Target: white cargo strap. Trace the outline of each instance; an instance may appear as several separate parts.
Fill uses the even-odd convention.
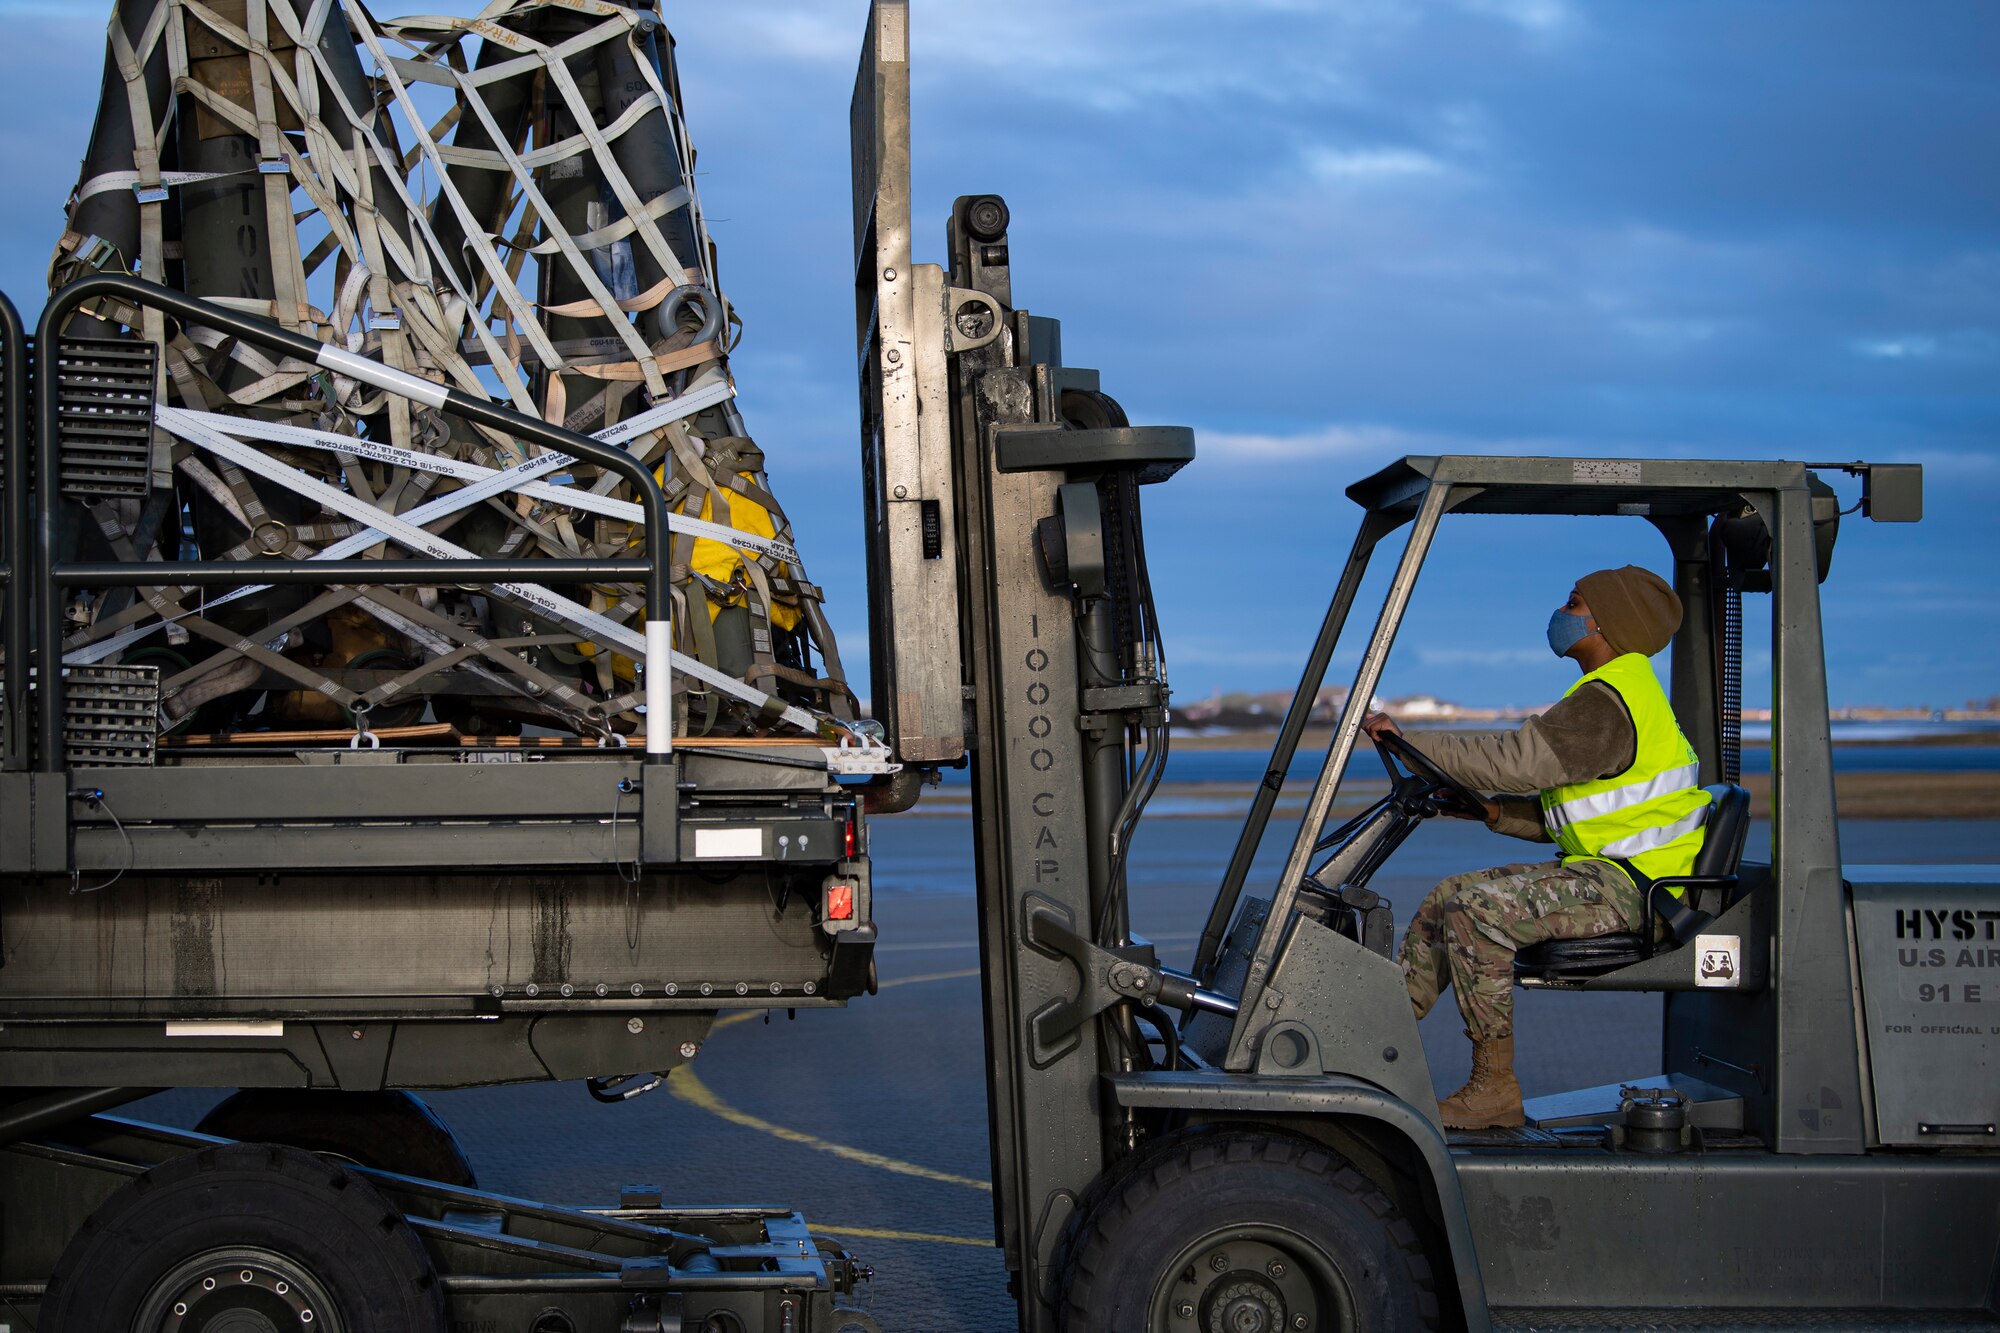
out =
[[[128,189],[144,195],[154,191],[246,175],[260,174],[255,166],[226,172],[162,171],[157,173],[157,184],[146,183],[138,171],[118,171],[101,174],[84,183],[76,192],[72,205],[82,202],[100,194]]]
[[[1577,797],[1545,811],[1545,822],[1552,833],[1581,820],[1603,816],[1640,805],[1699,785],[1699,764],[1692,764],[1660,772],[1652,778],[1611,789]]]
[[[618,385],[641,380],[656,399],[687,383],[681,396],[596,434],[613,443],[720,406],[736,434],[748,433],[728,405],[727,348],[719,338],[678,347],[686,338],[639,318],[684,283],[701,287],[726,313],[677,91],[649,59],[636,60],[631,101],[603,125],[569,71],[606,44],[631,44],[648,16],[608,0],[490,0],[476,17],[375,20],[359,0],[255,1],[235,19],[210,0],[150,0],[152,13],[135,43],[115,23],[108,34],[136,134],[128,171],[95,172],[80,184],[70,206],[126,189],[140,200],[140,251],[118,259],[158,282],[167,274],[161,204],[179,189],[261,173],[274,281],[270,300],[196,293],[321,340],[323,351],[278,363],[242,343],[187,330],[193,343],[225,352],[257,377],[223,391],[169,355],[162,362],[180,402],[216,435],[339,453],[349,499],[376,501],[376,467],[406,468],[376,508],[419,529],[507,492],[638,526],[645,512],[615,475],[569,488],[546,479],[577,461],[555,453],[498,469],[429,454],[412,405],[443,406],[451,388],[476,396],[494,391],[485,364],[515,408],[562,421],[564,376]],[[255,140],[257,163],[233,172],[162,172],[156,145],[175,103],[154,104],[145,72],[157,58],[174,88],[227,130]],[[740,553],[760,621],[772,612],[768,561],[789,565],[793,581],[808,589],[790,526],[772,500],[773,537],[760,537],[685,514],[672,520],[680,564],[689,539],[715,540]],[[487,94],[522,79],[538,80],[537,105],[566,112],[576,132],[530,144],[499,133]],[[617,165],[619,138],[657,121],[680,172],[680,186],[645,199]],[[597,182],[612,214],[597,227],[565,229],[544,205],[548,179],[574,170]],[[585,298],[542,309],[520,285],[522,250],[573,275]],[[505,550],[577,548],[568,513],[547,521],[520,505]],[[626,245],[658,266],[660,281],[636,296],[598,273],[600,250]],[[588,18],[581,31],[550,44],[510,29],[504,19],[547,3]],[[217,86],[190,57],[189,30],[239,53],[251,76],[244,86]],[[64,657],[67,662],[100,661],[188,615],[169,599],[155,609],[162,619],[113,633]],[[344,560],[402,536],[370,517],[367,530],[291,556]],[[466,167],[503,176],[497,208],[476,216],[452,176]],[[768,695],[691,661],[684,672],[735,699],[774,710]],[[328,55],[349,40],[357,43],[370,86],[356,97]],[[720,490],[701,451],[673,450],[693,497]],[[803,626],[838,682],[841,672],[830,628],[808,601]],[[590,339],[557,347],[549,326],[554,319],[603,320]],[[330,372],[326,398],[302,405],[292,392],[315,365]],[[493,145],[484,151],[448,143],[454,119],[487,129]],[[630,401],[622,389],[607,391],[571,420],[600,421]],[[365,425],[366,441],[312,429],[321,410]],[[474,68],[464,44],[474,40],[507,48],[514,57]],[[202,469],[188,471],[226,512],[245,507]],[[486,213],[510,219],[524,208],[534,225],[520,234],[488,232]],[[417,96],[439,90],[455,100],[453,116],[427,118]],[[554,375],[548,402],[532,401],[525,373],[531,366]],[[262,585],[201,594],[202,611],[264,590]],[[150,342],[170,346],[158,314],[133,314]],[[311,218],[327,231],[305,254],[293,226]],[[636,657],[637,624],[602,639]],[[413,503],[440,476],[462,483],[450,495]],[[692,229],[692,249],[668,243],[668,219]],[[792,708],[786,719],[828,735],[828,722]],[[210,405],[284,423],[209,417]],[[452,219],[450,251],[432,222]],[[94,264],[74,251],[66,277]],[[155,459],[156,481],[168,475],[164,451]],[[504,432],[483,432],[504,451]]]
[[[174,434],[327,508],[372,525],[379,534],[414,551],[440,559],[477,560],[475,553],[428,532],[411,521],[426,505],[404,517],[392,515],[215,431],[186,411],[161,405],[155,419]],[[511,583],[494,584],[496,590],[523,602],[601,642],[619,647],[636,660],[649,660],[648,638],[539,585]],[[693,659],[670,652],[671,667],[760,710],[772,709],[774,698]],[[822,732],[822,720],[795,706],[785,705],[773,710],[777,717],[814,735]]]
[[[428,524],[514,487],[519,480],[529,480],[570,465],[576,460],[565,454],[551,452],[510,467],[417,507],[400,516],[402,522],[417,525]],[[618,445],[629,438],[696,413],[734,396],[734,386],[719,380],[661,404],[592,435],[602,443]],[[140,640],[167,622],[161,621],[125,631],[65,655],[65,664],[94,664]],[[321,550],[312,560],[349,559],[386,539],[387,534],[372,526]],[[169,416],[189,418],[198,424],[214,415],[160,405],[155,419],[164,429],[174,430]],[[252,584],[205,601],[207,610],[266,590],[269,586]],[[221,418],[229,423],[224,429],[233,431],[246,423],[236,418]]]
[[[476,463],[294,425],[220,414],[189,412],[185,414],[233,437],[263,440],[293,447],[345,454],[391,465],[471,481],[481,481],[502,475],[501,471]],[[600,494],[572,485],[528,481],[512,485],[507,489],[544,501],[643,525],[646,516],[642,505]],[[669,518],[670,530],[726,544],[796,565],[799,552],[789,544],[709,521],[674,513]]]
[[[559,215],[537,187],[532,174],[513,151],[511,136],[496,122],[480,96],[466,95],[462,104],[472,110],[513,171],[520,193],[541,219],[552,219]],[[401,107],[412,127],[425,123],[393,61],[364,15],[350,11],[349,22],[374,60],[396,103]],[[560,228],[550,228],[569,264],[569,271],[606,313],[616,312],[618,303],[572,238]],[[644,367],[652,362],[651,350],[629,322],[614,318],[607,320],[607,331],[623,343],[635,362]],[[481,32],[485,39],[513,46],[527,41],[497,25]],[[562,61],[553,59],[545,66],[567,93]],[[419,135],[419,147],[433,155],[436,146],[427,133]],[[370,135],[370,146],[390,167],[386,148]],[[343,108],[357,125],[361,118],[355,109]],[[478,231],[477,224],[466,218],[468,235]],[[593,119],[586,106],[580,119],[588,125]],[[441,180],[449,180],[441,162],[436,165]]]

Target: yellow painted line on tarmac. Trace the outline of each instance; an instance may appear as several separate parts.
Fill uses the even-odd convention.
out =
[[[809,1229],[815,1233],[869,1239],[934,1243],[989,1248],[994,1244],[991,1240],[929,1233],[870,1228],[833,1226],[811,1223]]]
[[[686,1065],[674,1070],[667,1083],[668,1089],[679,1099],[734,1124],[792,1143],[885,1171],[990,1192],[989,1182],[937,1170],[829,1140],[756,1117],[728,1105],[694,1075]]]
[[[878,988],[883,989],[897,986],[967,978],[980,976],[980,968],[967,968],[908,977],[894,978],[880,983]]]
[[[730,1123],[873,1168],[990,1193],[993,1186],[987,1181],[953,1174],[846,1145],[753,1116],[725,1103],[685,1064],[673,1071],[666,1084],[673,1096]],[[852,1234],[891,1239],[909,1239],[983,1245],[988,1242],[916,1233],[863,1232],[827,1227],[829,1234]],[[882,988],[979,976],[976,968],[893,979],[882,984]],[[762,1011],[746,1010],[724,1016],[711,1027],[711,1032],[758,1017]]]

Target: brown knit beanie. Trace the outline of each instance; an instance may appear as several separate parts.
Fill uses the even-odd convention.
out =
[[[1578,580],[1576,585],[1604,637],[1617,652],[1652,656],[1666,647],[1682,622],[1683,610],[1679,599],[1669,584],[1649,570],[1629,564],[1621,569],[1596,571]]]

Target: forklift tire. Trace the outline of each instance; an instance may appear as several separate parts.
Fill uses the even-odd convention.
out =
[[[1320,1145],[1288,1136],[1241,1130],[1198,1132],[1164,1147],[1107,1193],[1085,1219],[1066,1267],[1060,1326],[1068,1333],[1238,1333],[1239,1329],[1282,1333],[1302,1326],[1314,1331],[1437,1328],[1440,1312],[1430,1265],[1414,1227],[1369,1179]]]
[[[313,1154],[275,1145],[229,1144],[175,1158],[134,1178],[97,1209],[68,1244],[54,1270],[42,1306],[42,1327],[55,1333],[154,1332],[165,1329],[310,1329],[317,1333],[437,1333],[445,1327],[445,1297],[423,1244],[397,1211],[359,1175]]]
[[[241,1141],[285,1144],[362,1166],[466,1188],[477,1188],[476,1175],[455,1135],[430,1107],[406,1091],[366,1092],[284,1089],[242,1089],[218,1104],[197,1124],[197,1132]]]

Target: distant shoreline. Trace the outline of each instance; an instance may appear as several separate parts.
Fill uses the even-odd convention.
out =
[[[1837,773],[1836,798],[1840,817],[1848,819],[2000,821],[2000,771],[1976,771],[1957,773]],[[1167,783],[1159,788],[1159,803],[1172,809],[1167,818],[1241,819],[1256,789],[1253,783]],[[964,816],[970,813],[970,790],[961,787],[926,793],[911,814],[918,816]],[[1378,777],[1345,784],[1332,814],[1345,817],[1379,796],[1386,784]],[[1288,783],[1275,811],[1279,817],[1298,818],[1312,783],[1307,780]],[[1771,790],[1769,775],[1749,774],[1741,782],[1750,793],[1754,810],[1768,813]]]
[[[1845,736],[1835,738],[1832,743],[1840,747],[1855,746],[1980,747],[2000,745],[2000,727],[1941,734],[1901,735],[1881,738]],[[1174,733],[1170,748],[1193,751],[1231,751],[1269,753],[1277,741],[1277,728],[1201,734]],[[1323,750],[1331,743],[1331,727],[1309,727],[1301,741],[1301,750]],[[1479,730],[1511,730],[1519,723],[1497,722],[1490,727],[1468,728]],[[1763,748],[1769,745],[1768,739],[1746,739],[1742,742],[1746,747]],[[1412,731],[1426,730],[1421,726],[1411,726]]]

